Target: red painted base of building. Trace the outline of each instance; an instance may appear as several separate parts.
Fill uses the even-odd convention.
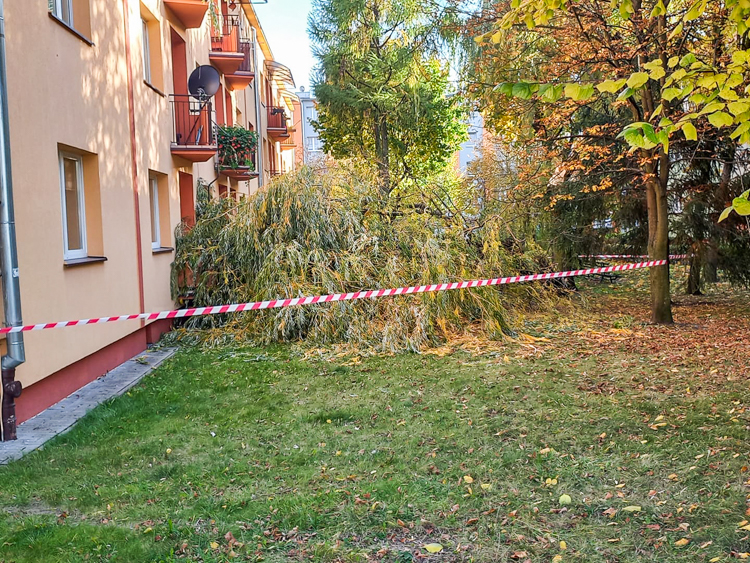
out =
[[[170,330],[172,321],[167,319],[154,322],[127,336],[24,389],[21,395],[16,401],[16,412],[18,423],[26,421],[111,370],[145,350],[149,344],[157,342],[162,335]]]

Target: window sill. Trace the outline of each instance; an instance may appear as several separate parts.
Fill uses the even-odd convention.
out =
[[[64,261],[64,267],[72,267],[90,264],[97,263],[101,263],[109,260],[105,257],[90,256],[82,258],[70,259]]]
[[[162,97],[166,97],[166,94],[164,93],[149,82],[147,80],[143,80],[144,84],[149,88],[158,94]]]
[[[74,35],[89,46],[95,46],[94,42],[69,25],[64,21],[56,16],[52,12],[48,12],[49,17],[58,24]]]
[[[175,249],[171,247],[161,247],[159,248],[153,248],[152,250],[152,254],[159,254],[172,253]]]

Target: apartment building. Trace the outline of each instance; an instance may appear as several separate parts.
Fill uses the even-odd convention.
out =
[[[200,179],[211,184],[217,197],[243,197],[294,166],[293,130],[294,80],[289,69],[275,59],[250,0],[49,0],[45,2],[5,1],[5,25],[10,141],[23,321],[34,323],[173,309],[169,282],[176,226],[194,221],[196,188]],[[26,362],[15,371],[24,391],[16,400],[17,421],[24,421],[146,348],[170,328],[168,320],[145,324],[135,321],[25,333]],[[258,132],[259,140],[254,166],[227,169],[217,154],[216,125],[238,125]],[[208,104],[190,97],[187,78],[200,65],[212,65],[221,73],[221,86]]]
[[[298,137],[298,150],[297,159],[308,165],[315,165],[325,159],[325,153],[323,143],[318,132],[314,127],[312,123],[318,119],[317,101],[312,92],[302,87],[297,94],[299,99],[300,107],[299,112],[295,113],[295,119],[299,120],[295,124],[295,133]]]

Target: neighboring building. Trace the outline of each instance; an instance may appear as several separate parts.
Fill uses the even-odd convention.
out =
[[[325,153],[322,141],[318,132],[313,126],[312,122],[318,120],[317,101],[311,92],[307,91],[302,86],[297,94],[300,102],[301,114],[299,121],[300,127],[300,136],[298,139],[298,149],[304,153],[302,159],[304,163],[309,165],[321,162],[325,157]]]
[[[288,68],[275,61],[250,0],[213,0],[217,16],[208,15],[204,0],[51,0],[45,2],[4,2],[12,162],[23,321],[33,323],[172,309],[169,279],[175,229],[181,221],[194,223],[197,180],[213,182],[217,195],[237,198],[254,192],[272,176],[294,167],[294,147],[289,148],[294,101],[294,81]],[[169,329],[169,320],[145,323],[133,321],[32,332],[25,335],[27,361],[16,372],[25,389],[16,402],[19,422],[27,419],[139,352]],[[218,161],[214,123],[239,125],[259,131],[259,170],[222,170]],[[187,80],[193,69],[210,63],[222,73],[220,92],[205,106],[188,95]]]
[[[467,123],[468,140],[462,143],[458,153],[457,164],[458,171],[463,175],[466,175],[469,164],[481,156],[481,150],[485,135],[484,120],[480,112],[472,112],[469,116]]]

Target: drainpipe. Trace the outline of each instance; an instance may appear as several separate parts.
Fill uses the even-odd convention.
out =
[[[0,235],[0,274],[2,278],[2,287],[5,326],[22,326],[21,301],[13,200],[9,124],[8,98],[5,47],[4,1],[0,0]],[[20,382],[15,380],[15,368],[25,362],[24,342],[22,333],[8,333],[6,341],[7,351],[0,361],[2,388],[2,441],[16,440],[15,398],[20,396],[22,387]]]
[[[264,184],[263,151],[263,133],[262,120],[260,108],[260,88],[259,83],[260,79],[260,75],[258,67],[258,57],[257,32],[255,28],[251,27],[252,31],[253,49],[253,66],[255,73],[254,86],[253,84],[255,104],[256,126],[258,137],[258,142],[256,150],[258,173],[258,184],[259,190]]]

